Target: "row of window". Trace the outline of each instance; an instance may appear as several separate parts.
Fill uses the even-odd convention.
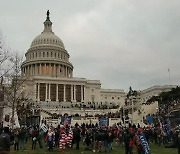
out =
[[[71,75],[72,70],[69,68],[65,66],[61,65],[58,68],[58,65],[50,64],[41,64],[41,70],[40,68],[40,64],[37,64],[36,66],[37,72],[35,72],[35,65],[30,65],[29,68],[27,67],[22,70],[24,74],[28,74],[31,75],[29,74],[35,75],[36,73],[38,74],[45,75],[49,75],[53,74],[57,75],[58,74],[62,74],[62,73],[66,76],[70,77]],[[24,71],[26,70],[27,72]]]
[[[115,99],[116,95],[115,97],[113,96],[112,95],[111,99]],[[107,95],[106,97],[105,95],[105,99],[108,99]],[[121,97],[117,97],[118,101],[120,98]],[[100,96],[103,97],[103,95]]]
[[[64,54],[57,52],[43,52],[37,51],[39,52],[33,52],[28,54],[27,56],[27,60],[29,60],[39,57],[51,57],[63,59],[63,60],[68,61],[68,56]]]
[[[34,41],[33,41],[32,45],[41,44],[53,43],[54,44],[60,44],[61,42],[59,40],[55,39],[50,39],[46,38],[48,39],[41,39]]]
[[[91,89],[91,92],[94,92],[94,89]],[[118,101],[120,98],[121,97],[117,97]],[[112,99],[115,99],[116,95],[115,97],[112,97]],[[103,97],[103,95],[100,96]],[[107,97],[104,98],[107,99]]]

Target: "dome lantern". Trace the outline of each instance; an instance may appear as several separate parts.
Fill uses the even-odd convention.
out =
[[[52,30],[52,21],[51,23],[49,15],[50,13],[48,9],[47,14],[47,16],[45,21],[44,24],[44,28],[43,32],[39,35],[32,41],[31,46],[32,47],[37,46],[35,47],[45,45],[45,46],[49,45],[54,46],[58,47],[57,46],[63,49],[65,49],[64,45],[61,39],[57,36],[56,36]]]
[[[42,32],[52,32],[52,21],[51,23],[49,15],[50,13],[48,9],[47,14],[46,21],[44,23],[44,31]]]

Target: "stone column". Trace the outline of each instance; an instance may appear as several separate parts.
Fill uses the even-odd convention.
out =
[[[62,72],[62,76],[64,77],[64,66],[63,64],[61,68]]]
[[[65,78],[65,66],[63,64],[63,75]]]
[[[46,64],[45,62],[44,66],[45,70],[44,68],[44,74],[47,75],[46,69],[47,71]]]
[[[34,75],[34,64],[32,64],[32,75]]]
[[[35,75],[37,75],[38,74],[37,69],[37,64],[35,64]]]
[[[40,101],[40,83],[38,83],[38,99],[37,97],[38,100],[36,101]]]
[[[31,70],[31,77],[33,74],[33,65],[30,65],[31,67],[30,66]]]
[[[33,64],[34,68],[34,72],[33,75],[37,74],[36,73],[36,64]]]
[[[27,66],[27,74],[29,77],[29,66]]]
[[[29,65],[29,75],[32,75],[32,65]]]
[[[39,75],[42,75],[42,67],[40,62],[39,69]]]
[[[58,102],[59,101],[58,98],[58,84],[56,84],[56,101]]]
[[[31,74],[31,69],[29,64],[28,67],[29,77]]]
[[[33,64],[33,75],[35,75],[35,64]]]
[[[74,100],[76,103],[76,85],[74,85]]]
[[[36,64],[33,64],[34,68],[34,75],[36,75]]]
[[[83,99],[83,85],[81,85],[81,102],[85,101]]]
[[[64,65],[63,70],[64,74],[63,72],[65,78],[66,74],[66,69]]]
[[[51,84],[49,84],[49,101],[51,101],[51,94],[50,96],[51,92]]]
[[[38,75],[38,64],[35,64],[35,67],[36,73],[34,74]]]
[[[49,100],[48,99],[47,95],[48,97],[48,95],[47,91],[48,93],[47,89],[48,91],[48,84],[46,82],[46,90],[45,97],[45,101]]]
[[[68,72],[67,74],[68,70],[67,65],[66,67],[66,77],[68,77]]]
[[[69,74],[69,68],[66,70],[68,70],[67,73],[68,77],[70,77]]]
[[[53,75],[56,76],[57,76],[56,71],[56,65],[54,63],[53,67],[54,71],[53,69]]]
[[[32,75],[34,75],[34,64],[32,64]]]
[[[30,69],[30,65],[28,65],[28,70],[30,76],[31,74]]]
[[[64,77],[65,76],[64,73],[64,65],[62,65],[62,76]]]
[[[60,65],[58,63],[57,68],[57,76],[60,76]]]
[[[66,102],[66,85],[64,83],[64,102]]]
[[[25,75],[25,68],[24,66],[23,71],[24,77]]]
[[[86,102],[86,88],[84,84],[83,88],[84,92],[84,100],[82,101]]]
[[[68,67],[66,65],[66,77],[68,77]]]
[[[71,85],[71,102],[73,102],[73,85]]]

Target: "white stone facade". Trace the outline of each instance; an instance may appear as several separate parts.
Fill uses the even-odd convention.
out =
[[[148,99],[149,100],[152,96],[157,96],[161,93],[163,92],[167,92],[171,90],[172,88],[176,88],[178,86],[176,85],[168,85],[160,86],[162,85],[158,85],[151,87],[144,90],[140,91],[140,100],[142,104],[146,103]]]

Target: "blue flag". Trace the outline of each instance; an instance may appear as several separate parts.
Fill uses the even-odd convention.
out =
[[[64,125],[71,124],[71,117],[66,117],[62,116],[61,119],[61,123]]]
[[[143,133],[140,133],[139,138],[141,143],[141,147],[142,146],[145,153],[146,154],[150,154],[150,149],[147,141]]]
[[[108,126],[109,125],[109,121],[108,118],[99,118],[99,126]]]

